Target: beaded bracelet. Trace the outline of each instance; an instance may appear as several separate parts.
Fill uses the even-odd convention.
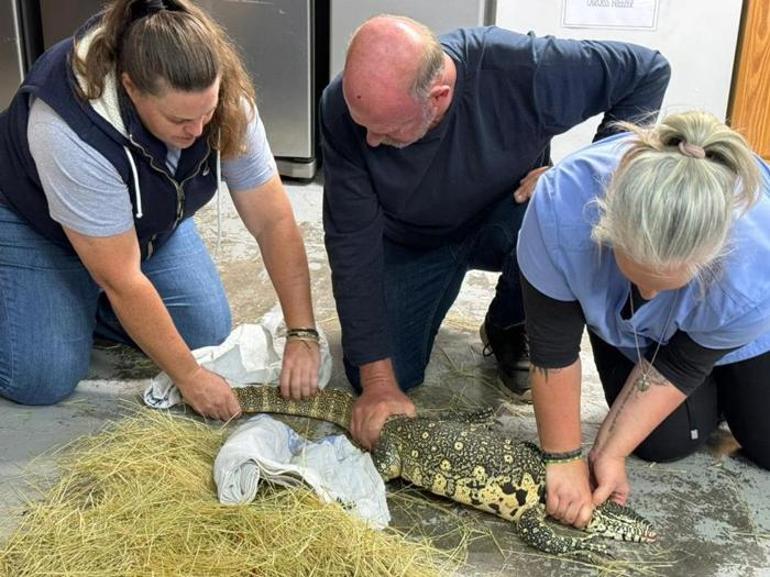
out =
[[[583,455],[582,446],[574,450],[565,452],[542,452],[542,456],[543,460],[546,465],[553,464],[561,464],[573,462],[583,459]]]

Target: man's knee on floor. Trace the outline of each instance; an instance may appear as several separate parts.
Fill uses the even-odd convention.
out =
[[[412,366],[404,367],[396,367],[396,375],[400,389],[404,392],[408,392],[419,386],[424,382],[425,374],[425,366],[421,366],[418,364],[413,364]]]
[[[424,377],[424,368],[417,370],[413,370],[409,372],[399,371],[396,376],[398,381],[399,387],[403,392],[408,392],[422,384]],[[344,358],[344,367],[348,380],[358,394],[362,393],[359,368],[351,364]]]
[[[424,380],[424,375],[420,375],[419,377],[410,379],[410,380],[399,381],[399,387],[403,392],[408,393],[415,389],[423,384]]]

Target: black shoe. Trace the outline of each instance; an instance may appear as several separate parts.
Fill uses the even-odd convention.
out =
[[[516,395],[520,401],[531,402],[531,386],[529,376],[530,364],[526,334],[523,323],[506,329],[499,328],[489,321],[488,316],[480,328],[480,335],[484,348],[483,353],[485,357],[494,354],[497,361],[498,377],[502,384]]]

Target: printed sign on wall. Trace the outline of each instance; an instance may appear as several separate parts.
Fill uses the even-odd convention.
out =
[[[643,29],[654,30],[657,25],[657,20],[659,0],[563,0],[562,26],[574,28],[602,28]]]

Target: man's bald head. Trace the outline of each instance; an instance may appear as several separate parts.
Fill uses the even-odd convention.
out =
[[[343,94],[354,119],[366,119],[359,124],[392,127],[401,119],[434,113],[425,110],[426,103],[436,82],[442,78],[448,59],[434,34],[425,26],[407,17],[387,15],[381,15],[368,20],[355,31],[348,48],[343,78]]]
[[[367,98],[369,91],[385,92],[392,96],[426,97],[425,91],[442,70],[444,60],[443,51],[435,36],[427,27],[407,17],[386,15],[381,15],[368,20],[357,29],[352,38],[348,49],[345,68],[345,76],[348,88],[356,88],[356,97]]]

